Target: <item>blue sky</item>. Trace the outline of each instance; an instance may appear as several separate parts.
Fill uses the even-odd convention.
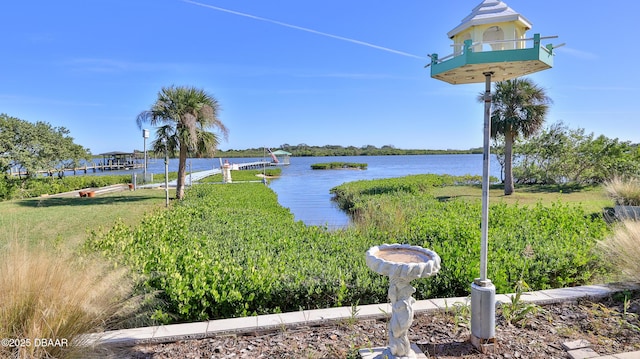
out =
[[[378,146],[393,145],[398,148],[463,149],[482,146],[482,104],[476,103],[476,95],[484,89],[482,84],[452,85],[430,78],[426,55],[435,52],[442,57],[452,52],[447,35],[481,0],[432,1],[294,0],[257,1],[205,0],[13,0],[0,4],[0,112],[32,122],[41,121],[68,128],[76,141],[96,154],[108,151],[142,149],[142,136],[134,121],[139,112],[150,108],[162,86],[185,85],[200,87],[215,96],[222,105],[221,120],[230,128],[229,141],[221,143],[222,150],[267,146],[275,148],[283,144]],[[534,28],[527,34],[560,35],[552,44],[568,43],[557,50],[554,68],[529,76],[547,90],[554,102],[546,123],[561,121],[570,126],[625,141],[640,142],[640,75],[637,20],[640,4],[637,0],[607,1],[510,0],[505,2],[532,22]]]

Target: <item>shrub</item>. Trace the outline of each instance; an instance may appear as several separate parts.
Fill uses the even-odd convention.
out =
[[[42,247],[32,247],[12,241],[0,250],[0,338],[20,339],[19,343],[0,347],[0,357],[33,358],[60,358],[75,357],[85,350],[83,346],[82,334],[103,329],[113,323],[120,315],[124,315],[122,303],[130,292],[131,287],[126,284],[123,271],[111,271],[93,261],[82,264],[72,259],[72,255]],[[42,339],[53,340],[54,346],[38,346],[36,342]]]
[[[621,205],[636,206],[640,206],[640,179],[632,177],[625,178],[615,177],[614,178],[605,182],[604,187],[609,196],[616,201],[616,204]]]
[[[370,240],[350,231],[329,232],[319,227],[308,227],[295,219],[289,210],[279,205],[275,193],[261,183],[246,183],[235,185],[217,185],[203,184],[192,187],[185,199],[166,212],[160,212],[149,216],[136,228],[118,225],[105,233],[93,235],[87,242],[88,248],[95,249],[129,266],[136,271],[150,276],[147,285],[161,291],[169,306],[168,311],[181,320],[201,320],[212,318],[232,317],[306,309],[322,308],[359,302],[365,304],[385,301],[386,287],[383,277],[372,272],[366,267],[364,254],[371,245]]]
[[[53,177],[44,177],[21,179],[16,177],[12,178],[0,178],[0,200],[16,199],[20,199],[36,197],[46,194],[53,194],[77,190],[92,187],[100,187],[131,182],[131,175],[105,175],[103,176],[67,176],[60,179]]]
[[[392,179],[354,182],[341,185],[333,190],[356,216],[359,229],[375,243],[393,242],[414,244],[435,250],[442,258],[442,268],[438,275],[416,285],[418,293],[428,297],[433,295],[464,296],[468,291],[468,284],[479,275],[480,222],[481,202],[458,199],[442,201],[431,195],[429,189],[439,185],[453,185],[459,181],[454,177],[422,175]],[[579,206],[556,202],[549,205],[537,204],[533,206],[507,205],[500,202],[491,206],[489,224],[489,275],[499,292],[509,292],[518,280],[523,280],[536,290],[584,284],[607,272],[594,250],[597,241],[607,237],[608,228],[602,216],[590,216]]]

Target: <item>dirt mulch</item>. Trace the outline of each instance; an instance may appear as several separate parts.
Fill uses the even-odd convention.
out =
[[[494,353],[482,354],[469,342],[469,312],[465,307],[455,307],[446,312],[416,315],[410,334],[410,340],[418,345],[429,358],[451,359],[456,358],[569,358],[561,343],[582,339],[591,343],[591,348],[601,355],[640,350],[640,294],[635,293],[625,302],[623,294],[596,301],[585,300],[542,306],[537,311],[529,313],[525,319],[515,324],[508,323],[504,318],[501,309],[497,310],[496,344]],[[100,355],[131,359],[154,358],[360,358],[358,350],[386,345],[387,320],[364,320],[346,319],[335,324],[247,334],[223,336],[205,339],[182,341],[173,343],[140,345],[130,348],[110,349],[109,353],[102,351]]]

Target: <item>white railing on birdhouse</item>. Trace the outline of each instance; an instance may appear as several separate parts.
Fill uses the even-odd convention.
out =
[[[441,58],[434,59],[434,56],[430,54],[428,55],[431,59],[432,63],[425,66],[426,68],[432,64],[436,64],[441,63],[447,60],[461,55],[465,53],[465,50],[473,51],[477,48],[482,49],[483,45],[488,45],[509,43],[513,43],[515,50],[518,42],[538,41],[542,40],[558,38],[558,36],[546,36],[544,37],[537,37],[521,39],[496,40],[486,41],[480,41],[473,43],[466,43],[468,42],[451,44],[450,47],[458,47],[462,49],[453,53]],[[549,48],[541,46],[547,53],[552,54],[551,50],[565,45],[560,43],[560,45]],[[489,50],[492,51],[504,51],[502,50]],[[474,52],[484,52],[482,50]]]

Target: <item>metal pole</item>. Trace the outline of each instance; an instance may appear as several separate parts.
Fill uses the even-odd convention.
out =
[[[147,173],[147,156],[146,141],[146,137],[144,137],[144,160],[143,183],[146,183]]]
[[[492,100],[491,89],[491,79],[493,72],[485,72],[485,79],[484,110],[484,127],[483,162],[482,195],[481,240],[480,276],[480,281],[487,281],[487,262],[488,240],[489,201],[489,181],[490,159],[491,111],[491,104]]]
[[[484,114],[484,137],[483,160],[482,201],[481,228],[481,247],[480,270],[480,278],[475,279],[471,286],[471,342],[479,349],[485,345],[493,345],[495,342],[495,287],[487,277],[488,222],[489,204],[489,169],[491,122],[490,123],[491,111],[491,82],[492,72],[484,73],[486,80],[486,86],[484,98],[485,105]]]
[[[144,153],[144,174],[143,183],[146,183],[147,173],[147,163],[148,163],[147,159],[147,155],[146,140],[149,136],[149,130],[145,129],[143,129],[143,133]]]
[[[142,179],[142,183],[147,183],[147,139],[145,136],[144,141],[144,176]]]
[[[165,154],[165,158],[164,162],[165,166],[165,199],[166,197],[165,203],[165,207],[168,207],[169,203],[169,197],[168,176],[168,163],[169,161],[167,147],[166,141],[163,139],[164,148]]]

